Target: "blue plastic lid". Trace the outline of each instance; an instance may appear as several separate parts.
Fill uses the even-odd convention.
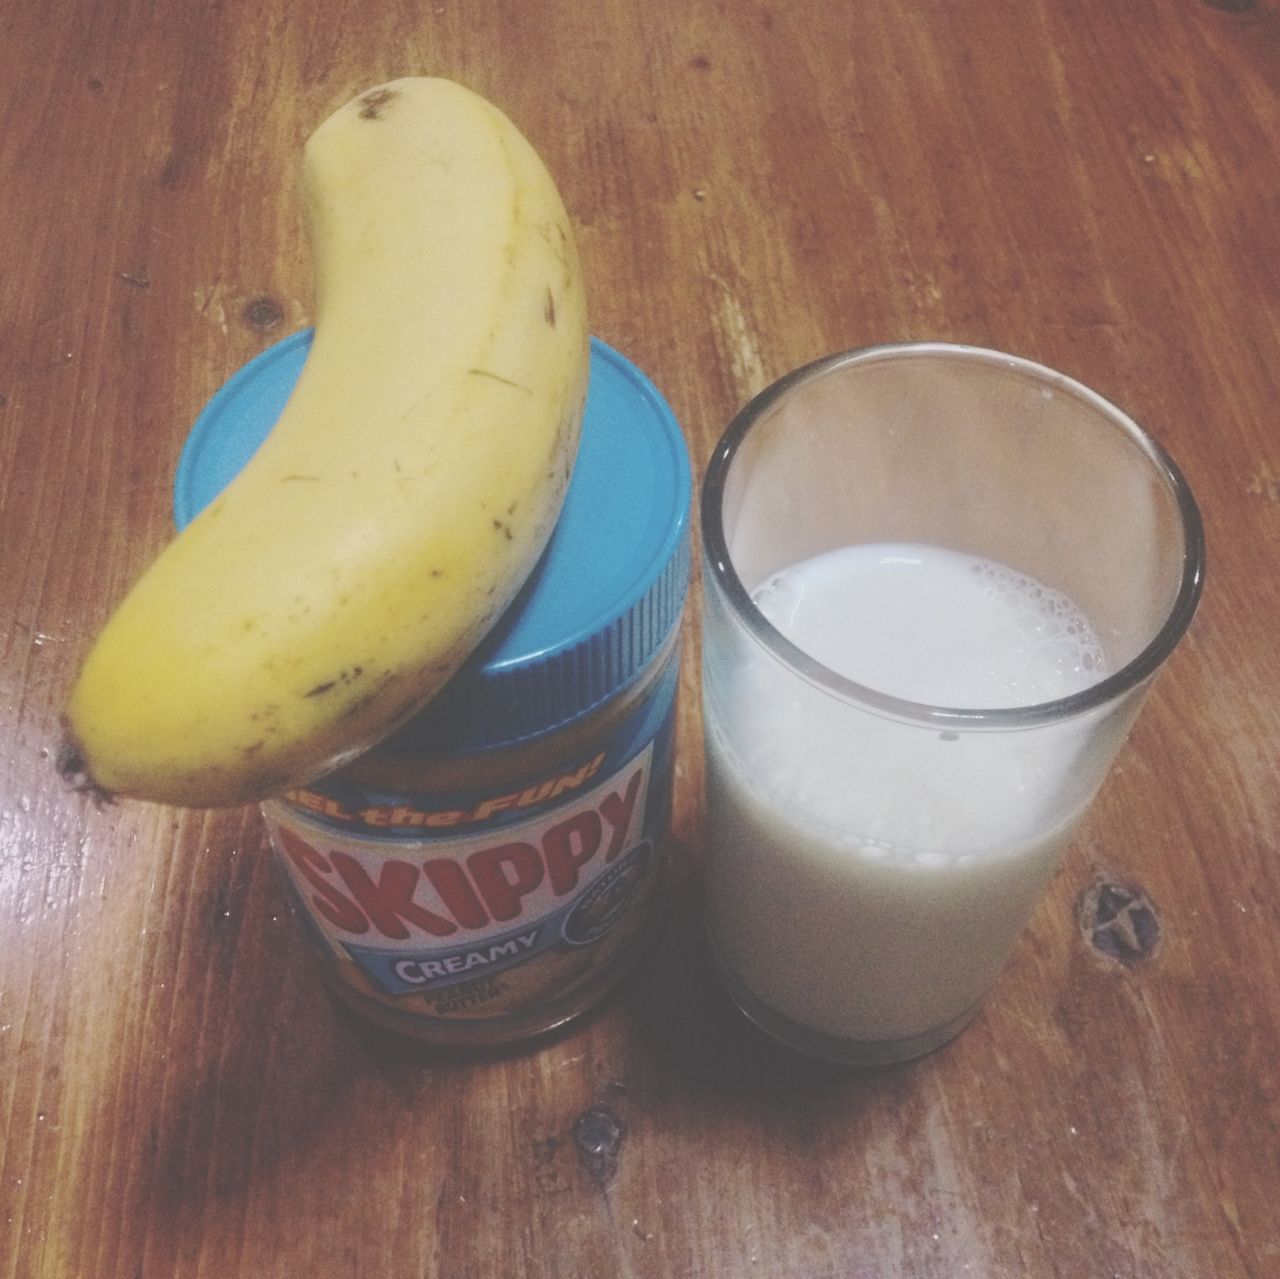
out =
[[[423,719],[447,720],[448,750],[469,751],[511,745],[562,727],[587,714],[629,685],[660,651],[680,617],[690,575],[689,518],[691,478],[685,442],[671,410],[648,378],[614,349],[592,337],[588,392],[578,457],[559,521],[525,588],[463,668],[424,713]],[[218,390],[198,416],[182,452],[175,479],[174,507],[177,526],[183,528],[232,480],[271,430],[292,390],[311,345],[311,329],[286,337],[241,368]],[[439,745],[439,731],[421,735]]]

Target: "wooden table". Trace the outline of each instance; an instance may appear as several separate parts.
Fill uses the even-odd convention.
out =
[[[1060,1276],[1195,1279],[1280,1276],[1280,372],[1280,11],[1272,0],[1050,0],[905,3],[487,0],[385,5],[16,1],[0,13],[0,741],[0,1275],[77,1279],[191,1276]],[[600,1012],[545,1047],[486,1060],[451,1059],[392,1044],[339,1013],[320,989],[284,910],[256,810],[194,812],[129,803],[98,809],[54,776],[60,705],[91,633],[169,535],[171,479],[185,433],[203,401],[240,363],[309,319],[309,267],[294,176],[301,141],[339,102],[392,75],[422,71],[461,79],[504,107],[547,158],[577,223],[596,333],[632,357],[663,389],[684,426],[697,473],[732,411],[775,376],[820,354],[879,341],[930,337],[995,346],[1061,367],[1132,411],[1182,464],[1204,510],[1211,556],[1205,601],[987,1008],[961,1039],[919,1063],[864,1073],[808,1064],[768,1045],[731,1010],[710,976],[700,939],[701,775],[696,582],[686,633],[676,811],[679,875],[663,936],[647,960]],[[1081,912],[1098,884],[1124,909],[1110,924]]]

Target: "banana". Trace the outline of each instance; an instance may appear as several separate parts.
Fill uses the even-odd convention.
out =
[[[338,767],[382,739],[428,702],[471,652],[529,575],[558,517],[577,447],[589,365],[583,284],[571,227],[554,182],[527,141],[497,108],[457,83],[410,77],[369,89],[318,126],[303,150],[303,183],[315,282],[313,344],[295,389],[266,442],[227,489],[163,550],[109,619],[85,660],[65,711],[64,772],[97,792],[194,807],[228,806],[261,799]]]

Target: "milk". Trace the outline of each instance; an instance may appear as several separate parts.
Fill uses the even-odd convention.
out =
[[[1097,783],[1079,784],[1081,760],[1090,732],[1078,722],[1020,731],[973,732],[902,722],[834,698],[802,679],[738,626],[736,642],[705,654],[709,841],[707,905],[711,941],[730,977],[773,1014],[827,1037],[864,1042],[912,1040],[967,1018],[992,985]],[[831,670],[883,693],[936,706],[977,709],[1040,704],[1086,688],[1105,675],[1103,649],[1085,616],[1066,597],[1012,569],[937,546],[879,544],[842,548],[777,572],[752,592],[758,608],[788,640]]]
[[[978,709],[1029,705],[1055,700],[1085,688],[1100,679],[1104,657],[1087,617],[1064,595],[1005,566],[940,547],[903,544],[873,544],[840,548],[774,574],[752,593],[763,616],[797,646],[830,669],[881,692],[929,705]]]

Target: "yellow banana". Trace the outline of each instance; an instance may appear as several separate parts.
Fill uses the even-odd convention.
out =
[[[306,142],[302,171],[315,275],[315,335],[296,388],[267,441],[231,485],[166,548],[120,605],[91,649],[68,703],[65,770],[99,791],[190,806],[220,806],[256,800],[326,772],[369,748],[426,703],[462,663],[527,578],[558,516],[577,446],[588,368],[588,336],[582,280],[571,228],[555,185],[530,145],[492,104],[450,81],[410,77],[369,90],[335,112]]]

